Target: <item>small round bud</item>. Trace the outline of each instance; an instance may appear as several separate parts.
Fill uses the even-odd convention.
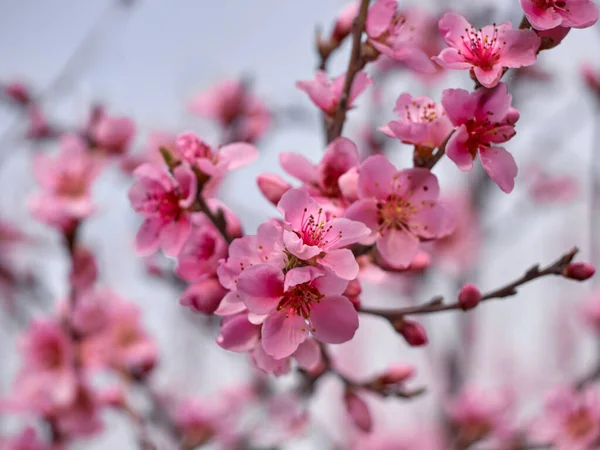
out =
[[[401,319],[394,322],[393,325],[397,332],[401,334],[409,345],[414,346],[422,346],[427,344],[428,340],[426,332],[424,328],[418,322],[404,319]]]
[[[594,266],[588,263],[578,262],[574,262],[567,265],[563,271],[563,276],[572,279],[580,281],[586,280],[590,278],[595,274],[595,270]]]
[[[482,294],[476,286],[472,284],[465,284],[460,290],[458,297],[458,301],[462,309],[465,310],[471,309],[477,306],[480,302],[482,298]]]

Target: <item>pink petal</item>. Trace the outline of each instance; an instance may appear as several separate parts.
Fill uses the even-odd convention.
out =
[[[180,206],[183,208],[188,208],[193,203],[196,198],[197,190],[197,178],[191,169],[187,164],[181,164],[173,170],[173,174],[181,189],[183,198],[180,202]]]
[[[366,200],[360,200],[353,203],[346,212],[346,218],[350,219],[354,221],[358,221],[366,225],[373,233],[379,228],[377,203],[375,199],[368,199]]]
[[[419,48],[418,47],[407,47],[402,47],[394,50],[394,59],[404,62],[408,67],[416,71],[424,73],[434,73],[436,70],[436,66],[432,61],[429,55]]]
[[[509,30],[502,33],[501,38],[505,43],[501,53],[501,64],[506,67],[518,68],[519,67],[533,65],[537,59],[537,51],[541,43],[541,39],[534,31],[528,30]]]
[[[295,84],[297,88],[307,93],[314,104],[327,113],[334,107],[334,99],[331,87],[328,81],[327,76],[324,72],[320,71],[316,75],[316,80],[299,81]]]
[[[289,358],[276,359],[266,353],[262,345],[259,345],[251,352],[252,360],[258,368],[267,373],[279,376],[289,373],[291,366]]]
[[[341,278],[336,275],[328,270],[324,272],[322,276],[317,278],[312,282],[312,286],[316,288],[322,295],[327,296],[333,296],[340,295],[345,292],[348,286],[349,281]]]
[[[220,333],[216,341],[219,346],[227,350],[240,353],[249,351],[257,345],[259,341],[259,326],[251,324],[248,320],[246,312],[224,318],[220,329]]]
[[[322,358],[321,351],[320,347],[316,341],[312,339],[306,339],[303,343],[299,345],[298,349],[293,354],[299,366],[303,369],[308,370],[312,370],[316,368],[320,363]]]
[[[164,253],[168,256],[174,257],[177,256],[186,242],[191,232],[191,225],[187,216],[183,216],[179,218],[179,220],[170,222],[163,227],[160,233],[161,246]]]
[[[228,162],[227,166],[228,170],[234,170],[249,164],[258,158],[259,153],[255,146],[247,143],[239,142],[223,146],[219,150],[219,156]]]
[[[436,176],[426,168],[413,168],[411,169],[405,169],[398,173],[398,183],[399,187],[397,191],[400,196],[408,198],[413,204],[435,201],[438,199],[440,190],[438,181]]]
[[[308,245],[304,244],[303,240],[296,233],[292,231],[287,230],[283,232],[283,238],[284,244],[287,250],[293,255],[303,260],[307,260],[312,258],[320,254],[322,250],[319,246]]]
[[[301,284],[308,283],[317,278],[323,276],[322,270],[315,267],[308,266],[291,269],[285,276],[284,289],[286,292],[291,287]]]
[[[480,152],[480,157],[483,167],[490,177],[500,188],[504,192],[509,193],[514,189],[514,180],[518,172],[517,166],[512,155],[503,148],[499,147],[491,147]]]
[[[358,181],[359,177],[358,168],[354,167],[338,178],[338,185],[342,194],[346,199],[350,201],[354,201],[358,199]]]
[[[294,353],[302,342],[304,342],[308,334],[307,325],[305,321],[302,317],[284,309],[270,314],[265,320],[262,327],[262,345],[267,354],[276,359],[286,358]]]
[[[353,280],[358,276],[359,266],[351,250],[347,249],[338,249],[336,250],[331,250],[326,253],[324,257],[318,259],[319,263],[324,267],[328,268],[341,278],[348,280]]]
[[[459,70],[466,70],[472,67],[471,63],[466,62],[462,54],[458,52],[458,50],[454,48],[447,48],[443,50],[438,56],[434,56],[433,59],[437,63],[444,68],[448,69]]]
[[[139,255],[148,255],[154,253],[160,245],[160,233],[164,225],[161,219],[156,219],[148,218],[142,223],[136,237],[135,245],[136,251]]]
[[[534,1],[530,0],[521,0],[521,6],[525,14],[529,21],[535,29],[544,30],[551,29],[561,25],[563,18],[554,8],[546,8],[544,9],[538,8]]]
[[[345,173],[352,168],[356,167],[360,164],[357,146],[349,139],[342,137],[336,139],[327,146],[321,162],[318,167],[319,177],[322,180],[328,177],[338,177]],[[302,180],[309,182],[314,180],[314,174],[312,180]],[[312,168],[310,173],[314,173],[314,168]]]
[[[461,89],[445,89],[442,94],[442,104],[451,122],[456,126],[462,125],[473,118],[478,105],[478,97],[469,93],[468,91]]]
[[[277,206],[279,211],[284,215],[285,221],[289,223],[293,230],[300,231],[303,225],[303,220],[307,220],[310,215],[313,215],[315,219],[319,216],[319,212],[322,208],[310,195],[309,193],[302,189],[291,189],[283,195],[281,200]]]
[[[137,180],[142,180],[146,178],[152,180],[156,181],[162,185],[164,189],[168,191],[172,189],[173,185],[173,181],[172,180],[162,167],[158,167],[149,163],[145,163],[135,169],[132,175]]]
[[[453,13],[446,13],[440,20],[438,25],[441,34],[444,40],[448,45],[457,49],[464,50],[465,48],[465,44],[462,37],[472,28],[472,25],[461,15]]]
[[[446,147],[446,154],[457,166],[461,171],[467,171],[471,169],[473,165],[473,159],[469,151],[467,144],[469,140],[469,135],[465,126],[463,125],[450,137]]]
[[[378,37],[388,30],[390,28],[392,20],[395,16],[398,5],[397,0],[379,0],[369,8],[366,23],[366,31],[369,37],[373,39]]]
[[[246,307],[242,300],[237,292],[230,292],[225,295],[221,301],[218,308],[214,312],[215,315],[226,316],[233,315],[246,310]]]
[[[284,289],[284,277],[283,273],[279,268],[266,264],[258,264],[244,270],[238,278],[237,289],[248,309],[252,312],[258,314],[266,314],[277,307],[283,295]]]
[[[329,228],[323,236],[322,241],[328,241],[328,244],[321,246],[325,250],[340,248],[359,242],[363,238],[370,234],[369,228],[359,221],[354,221],[347,218],[336,218],[329,222]]]
[[[494,64],[489,70],[485,70],[479,67],[474,67],[474,73],[477,79],[483,86],[487,88],[491,88],[495,87],[498,83],[502,75],[503,69],[502,64]]]
[[[419,239],[411,233],[403,230],[392,229],[387,230],[377,239],[376,243],[378,251],[388,264],[393,268],[402,269],[406,268],[410,265],[417,253],[419,248]]]
[[[397,170],[393,164],[383,155],[376,155],[368,158],[363,162],[359,169],[359,181],[358,192],[361,199],[372,197],[379,198],[385,198],[392,193],[392,188],[393,180]]]
[[[358,314],[352,303],[345,296],[337,295],[323,298],[311,308],[310,317],[311,333],[319,340],[326,343],[337,344],[349,341],[354,335],[359,325]]]
[[[585,28],[593,26],[598,21],[599,13],[598,7],[592,0],[572,0],[567,3],[567,11],[562,13],[563,19],[562,26],[577,28]]]
[[[445,207],[436,203],[435,205],[423,205],[416,214],[411,217],[410,224],[411,229],[416,234],[422,238],[429,239],[433,239],[445,234],[450,233],[453,228],[452,224],[447,219],[448,213]],[[417,229],[412,228],[416,225]]]
[[[374,84],[372,80],[365,72],[361,71],[356,74],[353,81],[350,92],[348,104],[349,108],[353,108],[354,100],[371,85]]]
[[[258,175],[257,180],[257,184],[261,192],[265,197],[269,201],[276,206],[283,195],[293,187],[278,175],[269,173],[263,173]]]

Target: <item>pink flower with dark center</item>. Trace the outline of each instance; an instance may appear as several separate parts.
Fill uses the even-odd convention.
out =
[[[61,138],[61,151],[53,158],[44,154],[35,155],[33,170],[35,178],[42,188],[42,192],[32,196],[29,201],[29,205],[32,215],[37,219],[49,225],[63,229],[71,227],[74,223],[87,217],[93,213],[94,209],[91,197],[92,184],[99,174],[103,166],[100,162],[89,153],[87,148],[81,139],[72,135],[66,135]]]
[[[195,166],[208,176],[217,178],[223,176],[227,172],[245,166],[255,160],[258,156],[258,150],[252,145],[241,142],[234,143],[226,145],[217,149],[214,149],[192,132],[187,132],[179,135],[176,141],[176,147],[182,158],[192,166]]]
[[[193,172],[187,164],[180,164],[173,171],[173,178],[164,169],[145,163],[136,169],[133,174],[136,182],[129,191],[129,199],[134,210],[145,217],[136,237],[136,249],[139,254],[151,254],[161,247],[167,256],[177,256],[192,231],[189,216],[189,209],[196,197],[197,191],[197,178]]]
[[[346,74],[343,74],[330,81],[327,75],[324,71],[319,70],[315,75],[315,80],[298,81],[295,87],[307,93],[312,102],[326,114],[330,116],[334,116],[336,112],[342,93],[345,81]],[[360,71],[355,76],[352,84],[348,101],[348,109],[352,108],[355,99],[369,86],[373,83],[370,77],[364,72]]]
[[[380,154],[365,160],[360,167],[358,192],[360,199],[349,207],[346,217],[362,222],[370,228],[379,252],[389,265],[394,268],[408,268],[419,250],[419,241],[439,238],[450,233],[452,224],[448,223],[445,208],[438,204],[439,188],[437,178],[427,169],[417,168],[398,171],[388,159]]]
[[[178,262],[176,271],[180,277],[189,282],[199,281],[204,278],[216,274],[219,261],[227,256],[227,244],[220,233],[204,214],[195,214],[191,216],[193,228],[187,240],[183,246],[177,257]]]
[[[447,69],[465,70],[472,69],[475,76],[482,85],[489,88],[497,85],[503,73],[503,68],[515,68],[533,65],[536,61],[537,51],[540,45],[540,38],[532,30],[513,30],[510,22],[497,25],[488,25],[479,30],[473,27],[464,17],[454,13],[446,13],[439,22],[440,32],[449,48],[443,50],[434,60]]]
[[[521,6],[528,20],[535,29],[544,30],[552,29],[559,26],[577,28],[586,28],[595,24],[598,20],[599,10],[593,0],[520,0]]]
[[[508,93],[506,84],[501,83],[493,89],[480,88],[471,93],[461,89],[445,89],[442,95],[442,103],[451,121],[458,128],[449,139],[446,148],[446,154],[463,172],[471,169],[475,158],[479,154],[483,168],[503,192],[510,193],[514,187],[514,179],[518,173],[518,169],[513,157],[504,148],[493,145],[509,141],[516,133],[514,127],[519,117],[518,111],[511,107],[512,96]]]
[[[427,55],[418,45],[414,27],[409,24],[403,14],[397,13],[398,2],[394,0],[379,0],[369,8],[365,28],[369,39],[368,42],[379,52],[395,60],[403,62],[413,69],[430,73],[435,71],[435,66]]]
[[[99,110],[99,114],[94,117],[90,125],[88,132],[91,140],[96,150],[108,155],[121,155],[127,152],[136,132],[134,123],[129,117],[115,117],[107,115],[103,110]]]
[[[345,218],[329,218],[321,206],[305,190],[293,189],[284,194],[278,206],[285,218],[283,237],[285,248],[290,254],[290,260],[297,259],[306,263],[312,262],[333,271],[336,275],[347,280],[356,278],[359,268],[352,251],[344,247],[356,243],[370,234],[369,229],[362,223]]]
[[[360,163],[357,147],[351,140],[342,137],[336,139],[328,145],[322,159],[318,164],[314,164],[301,154],[284,152],[280,154],[280,163],[285,172],[303,182],[303,188],[317,201],[321,203],[331,213],[342,215],[349,203],[345,198],[340,183],[341,177],[353,168],[357,168]]]
[[[286,358],[294,353],[310,334],[317,340],[328,343],[342,343],[351,339],[358,327],[358,314],[350,301],[342,295],[348,282],[330,273],[309,266],[292,269],[285,274],[280,268],[267,264],[260,264],[247,269],[240,275],[237,285],[238,292],[251,313],[264,316],[261,329],[261,343],[266,353],[276,359]]]
[[[551,443],[558,450],[584,450],[594,448],[597,441],[600,436],[600,397],[597,387],[589,387],[581,392],[577,392],[572,387],[557,387],[547,396],[543,415],[532,425],[531,436],[535,442]]]
[[[394,111],[401,119],[391,121],[388,125],[380,128],[388,136],[399,139],[405,143],[430,148],[436,148],[442,145],[452,130],[453,126],[446,114],[442,106],[435,103],[429,97],[419,97],[413,98],[409,93],[404,93],[398,97]]]
[[[205,91],[194,96],[188,105],[189,112],[216,120],[223,127],[231,127],[235,124],[235,136],[230,137],[243,142],[254,142],[262,136],[268,129],[271,123],[271,113],[263,101],[250,94],[248,87],[240,80],[223,80]]]

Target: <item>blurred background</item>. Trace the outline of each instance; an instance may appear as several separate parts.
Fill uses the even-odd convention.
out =
[[[0,84],[18,80],[31,88],[46,119],[62,129],[73,129],[85,123],[92,105],[101,104],[110,115],[132,117],[137,129],[131,152],[142,151],[152,130],[177,134],[191,129],[215,145],[220,133],[214,122],[191,114],[186,107],[194,95],[225,79],[243,79],[253,94],[264,101],[272,115],[271,127],[257,142],[260,159],[226,179],[218,195],[241,220],[246,233],[254,233],[259,224],[278,213],[256,187],[255,177],[264,171],[284,175],[278,163],[279,152],[296,151],[317,162],[325,146],[318,111],[294,82],[313,78],[318,62],[314,40],[318,27],[327,34],[345,2],[333,0],[275,1],[111,0],[88,2],[60,0],[0,0]],[[574,246],[581,248],[580,259],[600,265],[600,193],[595,184],[599,182],[600,100],[586,85],[580,68],[587,63],[600,69],[600,30],[596,27],[572,31],[557,48],[541,54],[535,68],[506,74],[515,105],[521,114],[516,137],[506,144],[520,166],[515,189],[511,196],[480,182],[477,170],[463,175],[447,158],[435,167],[444,194],[476,197],[477,211],[471,223],[479,234],[468,241],[477,248],[474,260],[464,262],[472,248],[460,248],[423,275],[371,274],[363,282],[362,304],[372,306],[405,306],[440,294],[454,299],[459,286],[468,280],[487,291],[513,279],[536,262],[549,263]],[[492,388],[508,388],[518,400],[517,415],[527,419],[539,410],[544,392],[557,383],[567,383],[589,371],[600,357],[594,332],[582,322],[581,304],[594,291],[595,283],[575,284],[552,278],[526,285],[515,298],[495,301],[466,315],[451,312],[422,318],[431,343],[425,348],[410,348],[383,319],[363,315],[355,339],[331,349],[340,369],[360,379],[381,372],[389,363],[404,362],[416,366],[415,386],[428,386],[428,393],[413,400],[368,398],[378,433],[403,436],[434,422],[443,403],[449,401],[451,376],[461,376],[457,386],[473,383]],[[253,373],[246,356],[225,351],[214,343],[219,321],[192,313],[178,304],[182,285],[170,278],[150,275],[143,260],[134,254],[132,241],[140,222],[126,197],[133,180],[116,164],[104,172],[93,188],[98,211],[82,228],[80,239],[96,254],[100,282],[140,306],[147,329],[157,338],[161,358],[152,383],[179,396],[211,397],[250,379]],[[27,197],[38,189],[31,173],[32,156],[38,152],[55,152],[56,140],[24,138],[31,125],[27,110],[5,100],[0,106],[0,220],[15,226],[28,237],[10,255],[11,269],[27,280],[6,295],[6,312],[1,316],[1,393],[7,396],[19,367],[16,339],[31,318],[47,315],[67,293],[68,262],[57,232],[32,220],[27,208]],[[411,164],[410,147],[382,136],[376,129],[392,119],[395,100],[403,92],[439,99],[446,87],[473,88],[466,72],[446,73],[427,80],[407,70],[379,68],[382,74],[350,114],[345,132],[366,156],[370,144],[385,140],[385,152],[398,166]],[[306,429],[277,448],[347,448],[362,438],[360,431],[350,428],[340,400],[343,386],[335,377],[324,377],[309,405],[311,420]],[[450,7],[463,13],[476,25],[509,20],[516,26],[522,14],[518,0],[405,1],[400,4],[418,6],[438,15]],[[133,431],[118,414],[107,414],[106,433],[74,448],[125,450],[139,448]],[[331,59],[327,73],[335,76],[345,71],[350,50],[347,42]],[[565,181],[557,195],[544,196],[543,176]],[[276,380],[276,390],[297,382],[294,374]],[[2,415],[3,432],[15,429],[15,419]]]

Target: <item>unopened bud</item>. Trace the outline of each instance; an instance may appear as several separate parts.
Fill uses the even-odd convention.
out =
[[[404,319],[400,319],[392,323],[397,332],[401,334],[409,345],[414,346],[422,346],[427,344],[428,340],[426,332],[424,328],[418,322]]]
[[[400,363],[391,366],[379,377],[379,381],[384,384],[394,384],[401,383],[407,380],[413,376],[415,372],[415,369],[413,365]]]
[[[274,174],[265,173],[258,175],[257,180],[258,186],[265,198],[275,205],[277,205],[282,197],[292,186],[279,176]]]
[[[352,0],[340,13],[337,18],[331,36],[331,40],[337,43],[339,43],[345,39],[349,35],[352,30],[353,21],[357,17],[359,10],[359,2],[356,0]]]
[[[465,310],[471,309],[475,307],[479,304],[482,299],[482,295],[479,289],[475,285],[471,284],[465,284],[460,290],[458,297],[458,301],[462,309]]]
[[[214,313],[227,291],[223,288],[217,279],[213,278],[209,278],[198,282],[188,287],[182,294],[180,298],[180,305],[188,307],[193,311],[209,315]]]
[[[582,281],[586,280],[590,278],[595,274],[595,270],[594,266],[588,263],[578,262],[574,262],[567,265],[563,271],[563,276],[570,278],[575,280]]]
[[[344,395],[344,402],[349,415],[355,425],[363,431],[369,433],[372,429],[372,418],[368,407],[366,403],[351,390],[347,389]]]

